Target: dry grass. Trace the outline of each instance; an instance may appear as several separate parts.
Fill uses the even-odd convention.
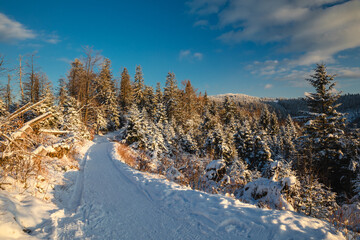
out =
[[[130,147],[124,144],[118,143],[116,149],[117,153],[125,163],[131,167],[136,169],[138,168],[137,157],[135,156],[134,155]]]
[[[345,209],[344,208],[340,208],[333,213],[329,218],[329,220],[335,228],[337,230],[341,230],[346,238],[346,239],[350,240],[354,239],[359,239],[360,237],[360,211],[356,211],[354,208],[350,207]]]

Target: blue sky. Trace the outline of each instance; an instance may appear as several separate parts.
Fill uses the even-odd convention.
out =
[[[304,80],[312,71],[316,63],[326,63],[329,73],[336,74],[337,89],[346,93],[360,93],[360,1],[312,0],[251,0],[195,0],[185,1],[175,0],[95,1],[8,1],[0,0],[0,53],[5,56],[8,68],[15,68],[19,54],[26,56],[37,51],[36,62],[40,69],[46,73],[56,87],[58,78],[66,76],[69,69],[69,62],[83,54],[83,46],[92,46],[112,61],[113,76],[118,77],[122,68],[127,67],[133,76],[136,65],[142,65],[146,84],[154,86],[158,82],[164,84],[167,71],[174,71],[180,86],[182,80],[189,79],[199,91],[206,91],[211,95],[225,93],[240,93],[263,97],[296,97],[303,96],[305,91],[314,91]],[[1,83],[5,84],[6,76],[1,76]]]

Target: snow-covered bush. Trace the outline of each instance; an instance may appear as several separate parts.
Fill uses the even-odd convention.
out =
[[[313,179],[310,175],[300,180],[301,186],[298,193],[294,196],[295,200],[295,207],[296,211],[305,213],[307,215],[319,218],[326,219],[338,208],[335,198],[336,198],[336,193],[331,191],[325,186],[316,179]]]
[[[207,165],[205,171],[206,171],[205,176],[206,179],[210,181],[213,181],[218,182],[223,179],[224,176],[226,172],[226,164],[224,160],[222,159],[218,159],[220,160],[214,160]]]
[[[243,190],[240,193],[238,197],[243,201],[252,203],[262,207],[266,206],[270,208],[289,210],[293,211],[294,209],[292,205],[287,201],[285,195],[284,197],[283,191],[286,187],[293,188],[295,183],[291,181],[285,181],[289,184],[290,183],[294,185],[289,186],[279,181],[274,181],[269,179],[263,178],[259,178],[245,185]]]
[[[178,170],[173,166],[171,166],[166,172],[166,176],[169,180],[176,181],[182,180],[184,178],[183,174],[178,171],[180,170]]]

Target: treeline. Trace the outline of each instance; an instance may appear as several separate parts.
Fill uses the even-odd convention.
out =
[[[270,101],[266,101],[276,109],[277,109],[283,114],[289,114],[293,117],[304,116],[309,112],[308,106],[306,98],[302,98],[284,99],[281,98],[276,100],[276,102]],[[336,103],[336,104],[340,104],[337,109],[343,113],[351,113],[349,114],[355,113],[358,117],[360,110],[360,94],[345,94],[340,96]],[[350,119],[352,121],[354,120]]]

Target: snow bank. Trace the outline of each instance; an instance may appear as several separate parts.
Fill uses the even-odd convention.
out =
[[[0,191],[0,239],[38,239],[31,236],[36,234],[38,238],[39,237],[46,237],[46,230],[50,230],[51,225],[44,229],[44,232],[36,232],[36,228],[40,225],[45,223],[50,217],[50,212],[56,208],[55,204],[50,203],[46,203],[34,197],[28,195],[16,194],[11,194],[4,191]]]

